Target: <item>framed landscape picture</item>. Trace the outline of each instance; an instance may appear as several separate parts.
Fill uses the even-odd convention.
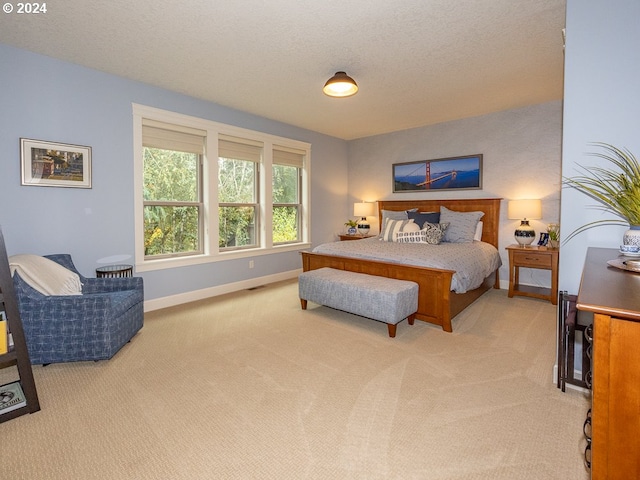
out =
[[[80,188],[91,188],[91,147],[50,142],[21,138],[21,184],[32,186],[50,186]]]
[[[482,154],[475,155],[393,164],[392,169],[393,192],[441,191],[446,190],[471,189],[482,189]]]

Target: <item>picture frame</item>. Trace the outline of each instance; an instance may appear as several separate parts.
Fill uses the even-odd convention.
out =
[[[441,191],[452,190],[482,189],[482,174],[483,154],[471,155],[393,164],[392,171],[393,193]]]
[[[92,188],[91,167],[92,147],[21,138],[20,142],[21,152],[21,184],[27,186],[43,186],[77,188]]]
[[[545,232],[540,232],[540,238],[539,236],[538,246],[547,246],[549,239],[549,234]]]

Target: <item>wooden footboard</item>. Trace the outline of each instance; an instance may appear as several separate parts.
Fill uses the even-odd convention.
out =
[[[446,331],[451,332],[450,295],[449,289],[451,284],[451,279],[454,272],[447,270],[440,270],[374,261],[365,261],[353,258],[325,255],[309,252],[301,252],[304,271],[327,267],[397,279],[415,281],[419,286],[418,310],[416,315],[418,319],[439,325]]]
[[[326,267],[404,280],[409,280],[417,283],[419,287],[418,310],[416,314],[417,319],[441,326],[444,331],[452,332],[452,319],[465,308],[493,286],[495,286],[495,274],[488,277],[482,285],[476,289],[462,294],[457,294],[449,290],[451,285],[453,271],[375,261],[305,252],[301,252],[303,267],[303,271],[307,271]]]

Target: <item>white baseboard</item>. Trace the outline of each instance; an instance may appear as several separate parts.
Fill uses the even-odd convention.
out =
[[[302,268],[294,270],[266,276],[254,278],[242,281],[179,294],[155,299],[147,300],[144,303],[144,311],[147,312],[191,302],[221,295],[238,291],[257,287],[271,283],[295,278],[302,272]]]

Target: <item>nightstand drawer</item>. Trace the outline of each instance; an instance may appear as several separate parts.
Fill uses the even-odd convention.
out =
[[[514,264],[524,267],[535,268],[551,268],[552,264],[552,259],[551,255],[541,254],[538,252],[513,252],[513,258]]]

